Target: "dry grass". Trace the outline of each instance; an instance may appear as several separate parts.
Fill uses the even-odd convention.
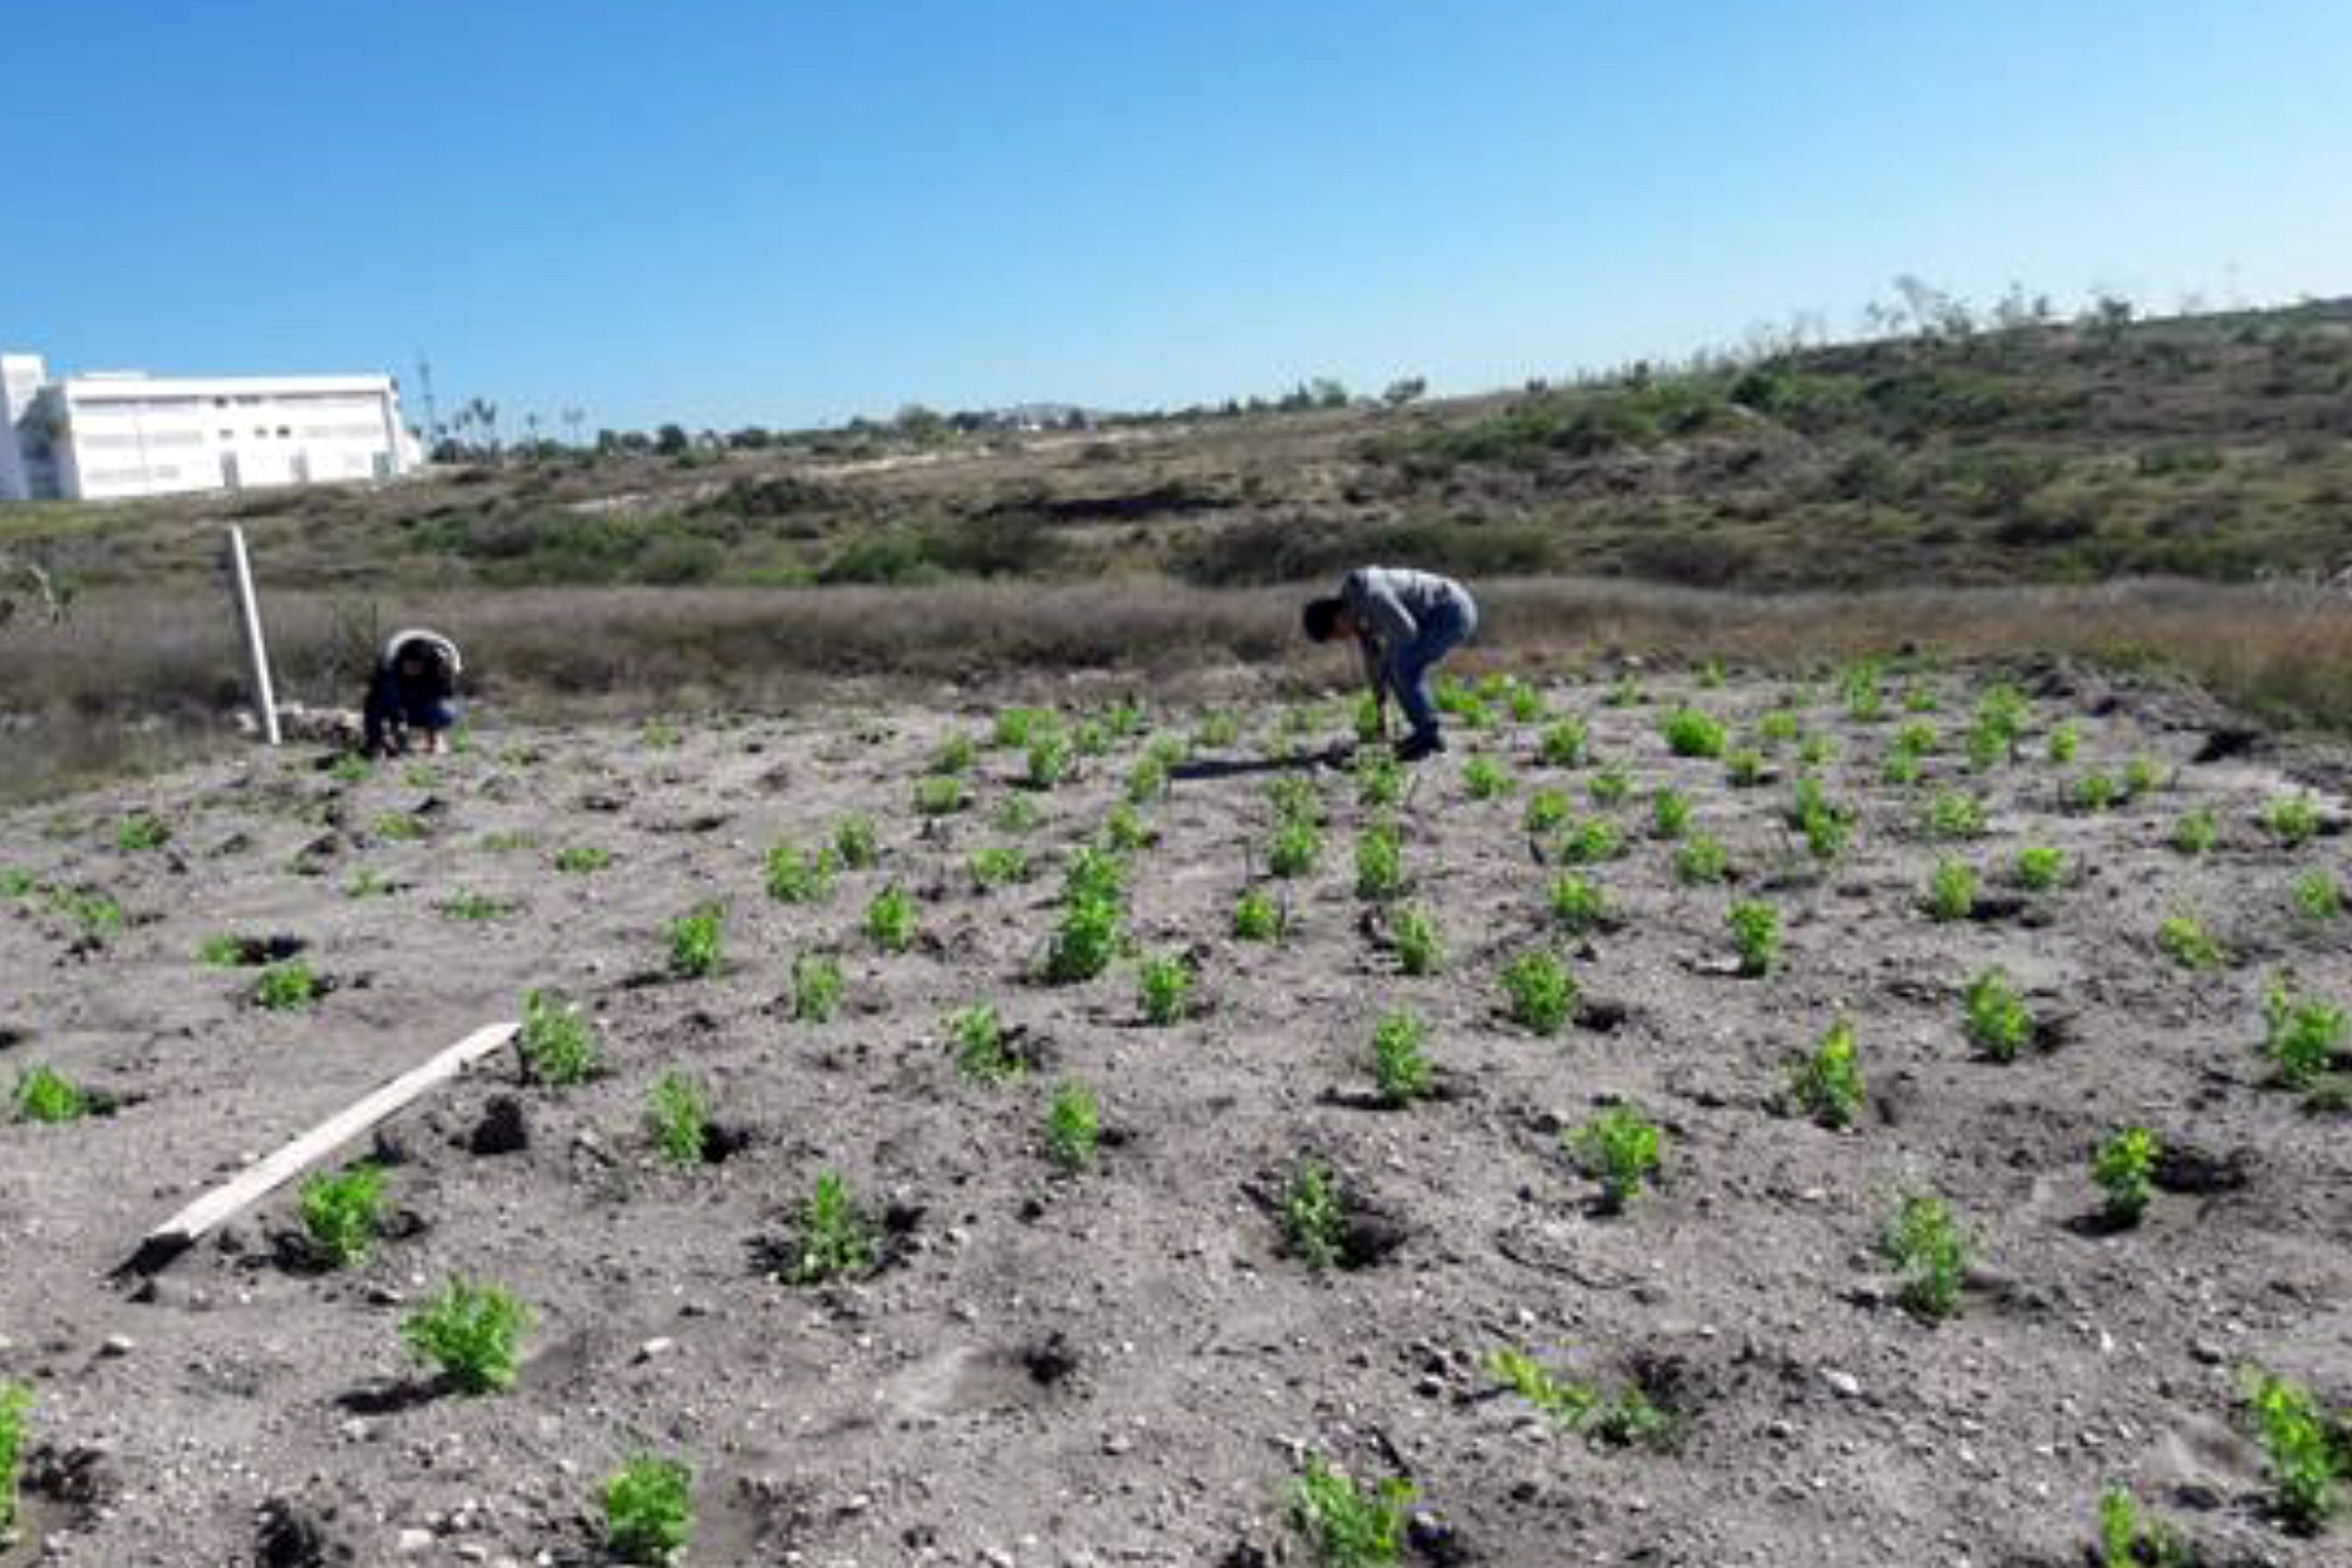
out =
[[[1085,675],[1165,692],[1234,685],[1293,686],[1347,678],[1343,657],[1303,644],[1294,628],[1301,588],[1209,591],[1147,579],[1053,587],[971,582],[914,588],[467,591],[387,603],[318,593],[278,594],[266,606],[282,698],[355,705],[376,638],[395,622],[444,627],[463,641],[479,702],[510,716],[540,718],[766,706],[866,694],[935,694],[949,682],[1037,694]],[[2128,581],[2088,587],[1746,596],[1611,581],[1540,579],[1479,584],[1486,622],[1466,665],[1559,666],[1612,649],[1689,661],[1714,658],[1787,669],[1912,646],[1954,660],[2001,659],[2040,652],[2177,671],[2271,722],[2352,731],[2352,604],[2308,586]],[[243,699],[242,661],[225,601],[103,591],[85,597],[64,627],[19,625],[0,631],[0,797],[51,794],[94,777],[168,758],[228,730],[227,716]]]

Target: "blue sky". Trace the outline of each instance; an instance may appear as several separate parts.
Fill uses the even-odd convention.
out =
[[[943,409],[1051,399],[1132,408],[1216,400],[1329,374],[1364,389],[1410,373],[1459,391],[1737,342],[1804,310],[1846,331],[1901,272],[1986,301],[2014,279],[2071,305],[2104,286],[2155,307],[2352,293],[2352,7],[2336,0],[0,0],[14,143],[0,248],[0,344],[43,350],[62,366],[217,372],[434,367],[442,400],[488,396],[509,422],[580,406],[594,424],[801,425],[922,401]]]

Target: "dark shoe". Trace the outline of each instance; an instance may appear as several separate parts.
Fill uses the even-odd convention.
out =
[[[1396,751],[1396,759],[1402,762],[1414,762],[1445,750],[1446,747],[1441,734],[1432,730],[1414,734],[1398,743]]]

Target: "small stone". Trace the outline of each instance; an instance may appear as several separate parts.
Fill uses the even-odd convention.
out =
[[[1130,1453],[1135,1446],[1133,1437],[1124,1433],[1114,1433],[1105,1437],[1101,1448],[1105,1454],[1116,1456]]]
[[[100,1346],[100,1355],[109,1358],[128,1357],[136,1348],[135,1341],[127,1336],[117,1334],[107,1337]]]
[[[395,1546],[400,1555],[412,1557],[421,1555],[432,1550],[436,1539],[431,1530],[417,1528],[409,1528],[400,1530]]]
[[[639,1363],[650,1361],[672,1352],[675,1348],[675,1340],[666,1337],[656,1337],[644,1341],[638,1348],[635,1359]]]
[[[1862,1393],[1860,1382],[1851,1374],[1837,1369],[1826,1369],[1823,1373],[1824,1380],[1836,1393],[1844,1398],[1858,1398]]]

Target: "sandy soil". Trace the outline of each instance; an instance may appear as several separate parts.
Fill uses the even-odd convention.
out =
[[[2295,914],[2290,878],[2346,867],[2337,802],[2310,844],[2276,846],[2255,817],[2291,784],[2274,746],[2195,762],[2222,719],[2192,697],[2045,671],[2024,761],[1973,775],[1949,743],[1912,787],[1879,782],[1894,723],[1850,720],[1830,687],[1652,677],[1649,705],[1608,706],[1599,683],[1547,692],[1634,780],[1623,856],[1591,868],[1616,921],[1585,939],[1560,931],[1522,812],[1533,788],[1564,787],[1581,817],[1593,768],[1544,766],[1533,724],[1455,735],[1401,810],[1413,897],[1443,927],[1442,971],[1407,978],[1353,885],[1351,844],[1367,814],[1344,772],[1317,768],[1331,818],[1319,870],[1277,888],[1293,927],[1278,945],[1235,941],[1229,910],[1263,860],[1276,709],[1250,710],[1240,741],[1202,750],[1144,816],[1161,837],[1134,856],[1129,934],[1197,961],[1197,1008],[1170,1028],[1140,1018],[1134,958],[1080,986],[1039,980],[1066,851],[1100,831],[1138,742],[1029,793],[1017,752],[981,750],[970,810],[927,821],[912,792],[944,739],[989,732],[985,714],[909,709],[711,723],[679,736],[485,730],[468,755],[345,783],[307,754],[245,759],[0,818],[0,872],[118,898],[129,923],[96,942],[43,891],[0,900],[0,1082],[42,1062],[123,1103],[69,1127],[0,1121],[0,1374],[34,1391],[27,1539],[0,1563],[599,1562],[596,1483],[635,1450],[681,1454],[696,1469],[694,1564],[1309,1562],[1286,1498],[1307,1455],[1418,1488],[1417,1562],[2058,1565],[2084,1562],[2103,1487],[2124,1484],[2220,1564],[2352,1562],[2346,1534],[2300,1539],[2278,1524],[2236,1389],[2255,1363],[2352,1398],[2352,1139],[2269,1079],[2259,998],[2279,967],[2331,999],[2352,988],[2346,930]],[[541,987],[592,1010],[609,1072],[568,1091],[525,1083],[508,1056],[395,1120],[380,1140],[395,1223],[368,1262],[342,1273],[301,1267],[290,1190],[146,1281],[108,1278],[148,1226],[254,1158]],[[1849,848],[1824,873],[1783,826],[1792,749],[1764,787],[1733,789],[1720,762],[1670,756],[1656,719],[1684,694],[1747,729],[1785,699],[1834,744],[1822,776],[1860,815]],[[499,1281],[535,1310],[519,1386],[479,1400],[436,1388],[401,1348],[401,1315],[454,1274]],[[1945,1195],[1982,1244],[1961,1314],[1939,1324],[1905,1310],[1877,1242],[1899,1192]],[[1633,1382],[1674,1413],[1671,1443],[1611,1449],[1544,1417],[1486,1370],[1505,1347],[1611,1388]],[[885,1267],[866,1280],[802,1289],[775,1274],[822,1168],[899,1224]],[[1317,1272],[1291,1254],[1269,1201],[1313,1152],[1397,1244],[1363,1268]],[[1647,1110],[1668,1140],[1657,1187],[1611,1215],[1560,1136],[1619,1097]],[[1844,1017],[1855,1024],[1871,1097],[1858,1130],[1835,1133],[1780,1111],[1784,1063]],[[2090,1149],[2134,1121],[2195,1155],[2134,1231],[2098,1227]],[[820,842],[853,811],[879,825],[882,858],[808,907],[764,895],[767,846]],[[673,1068],[702,1080],[741,1148],[690,1171],[662,1162],[643,1127],[650,1086]],[[1962,1033],[1962,986],[1996,962],[2020,978],[2052,1040],[2011,1064],[1985,1060]],[[277,1012],[247,1000],[254,972],[198,962],[219,934],[292,938],[333,988],[315,1007]],[[1507,1020],[1496,976],[1510,957],[1545,945],[1566,955],[1586,993],[1579,1023],[1546,1039]],[[1441,1093],[1408,1109],[1381,1109],[1366,1066],[1375,1021],[1406,1007],[1428,1021]],[[1682,886],[1648,828],[1650,791],[1670,782],[1733,855],[1736,886]],[[1063,1175],[1041,1153],[1042,1108],[1064,1078],[1093,1086],[1113,1135],[1091,1170]],[[1036,1066],[996,1087],[959,1074],[943,1017],[992,1002]],[[2109,812],[2071,810],[2066,781],[2143,752],[2177,772],[2168,786]],[[1724,908],[1733,896],[1769,898],[1788,921],[1777,974],[1733,974]],[[706,899],[725,908],[725,969],[701,981],[667,976],[665,926]],[[849,997],[833,1022],[794,1021],[789,961],[809,948],[842,955]],[[1981,918],[1938,924],[1918,907],[1930,866],[1949,852],[1985,873]],[[1920,828],[1932,790],[1956,783],[1991,806],[1984,837],[1941,845]],[[867,900],[894,880],[918,898],[920,937],[892,956],[861,934]],[[2232,961],[2192,973],[2152,941],[2168,912],[2198,913]],[[2028,841],[2064,848],[2075,874],[2053,893],[2017,896],[2004,870]],[[1030,849],[1035,880],[984,891],[966,857],[1001,842]],[[520,1101],[527,1147],[476,1154],[473,1134],[500,1096]],[[2199,804],[2219,811],[2222,844],[2200,860],[2169,847],[2173,822]],[[1469,799],[1462,766],[1479,745],[1510,764],[1511,795]],[[1978,677],[1951,673],[1930,722],[1957,737]],[[2074,767],[2045,761],[2040,730],[2064,717],[2081,728]],[[120,824],[146,811],[171,828],[163,848],[119,848]],[[611,852],[598,874],[552,868],[571,845]],[[447,912],[465,893],[512,904],[490,919]],[[1025,795],[1039,824],[1012,832],[997,814]]]

